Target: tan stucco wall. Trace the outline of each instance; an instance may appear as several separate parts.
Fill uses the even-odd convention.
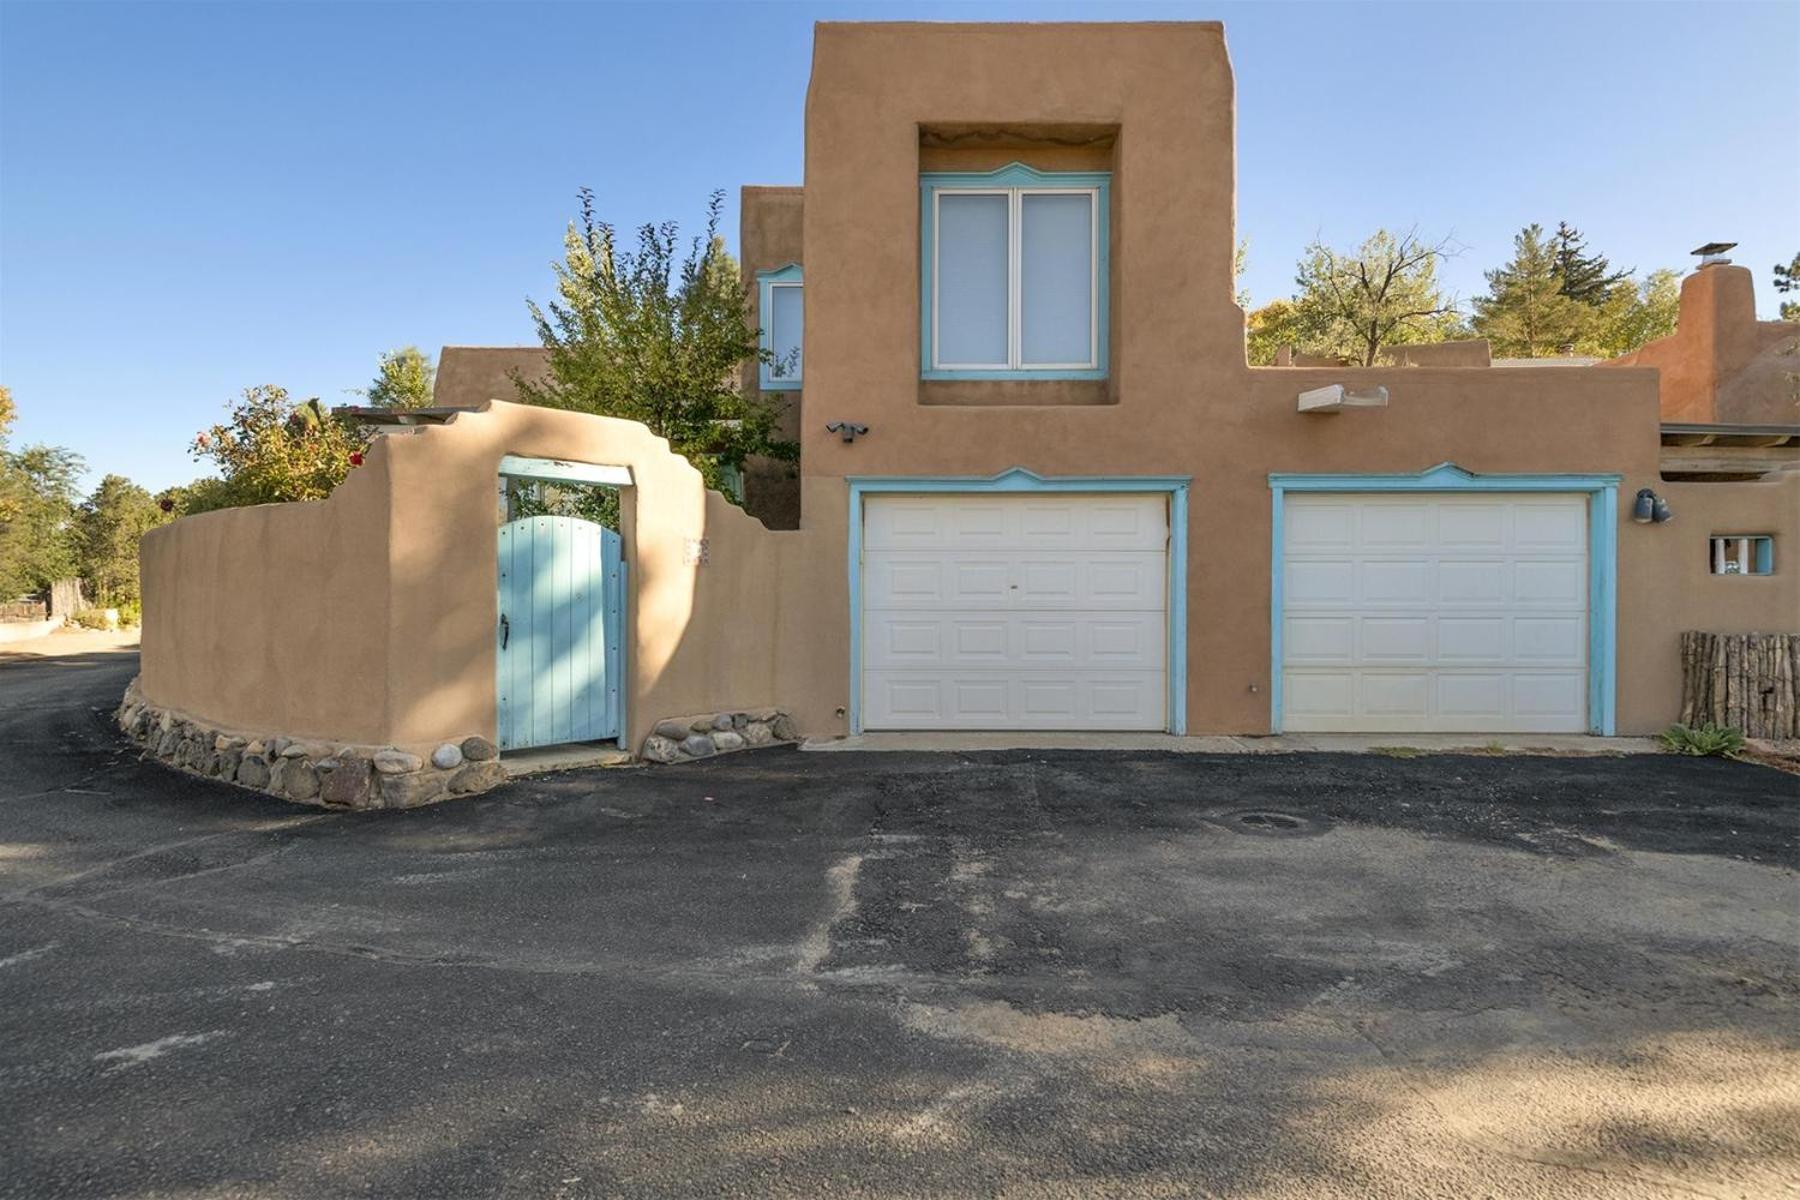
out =
[[[1683,423],[1800,424],[1800,326],[1792,322],[1763,322],[1756,320],[1753,275],[1747,268],[1728,264],[1700,268],[1682,280],[1677,331],[1603,365],[1659,368],[1662,420]]]
[[[625,466],[633,473],[620,523],[629,575],[628,744],[636,746],[656,719],[718,707],[774,707],[782,566],[803,534],[774,534],[704,485],[698,472],[637,423],[494,402],[448,423],[378,438],[364,464],[325,502],[231,510],[185,519],[149,534],[142,547],[146,601],[142,687],[149,701],[235,728],[415,748],[475,732],[493,738],[499,459],[508,453]],[[691,539],[707,541],[706,563],[686,562]]]
[[[335,739],[352,743],[380,743],[388,727],[388,589],[389,471],[384,457],[376,453],[325,501],[225,509],[183,519],[145,534],[140,547],[143,618],[140,686],[151,702],[233,729]]]
[[[501,347],[446,346],[441,349],[434,382],[433,403],[434,407],[476,408],[490,399],[509,400],[516,398],[515,374],[530,382],[538,382],[547,374],[548,352],[539,346]]]
[[[1631,732],[1649,732],[1673,722],[1678,714],[1681,678],[1678,638],[1683,629],[1719,633],[1800,632],[1800,494],[1800,475],[1789,475],[1779,481],[1756,483],[1650,483],[1669,502],[1674,519],[1666,525],[1637,525],[1625,519],[1620,527],[1621,648],[1619,706],[1623,728],[1629,716]],[[1711,575],[1708,563],[1709,538],[1714,534],[1776,534],[1776,571],[1769,576]],[[1629,505],[1636,488],[1621,496],[1621,504]]]
[[[803,191],[797,186],[745,186],[740,194],[740,267],[753,323],[761,324],[760,295],[756,274],[803,262]],[[745,505],[771,529],[795,529],[800,521],[800,490],[796,466],[790,463],[756,456],[745,463]],[[802,391],[768,392],[779,409],[778,434],[783,440],[798,442],[803,402]],[[748,361],[741,370],[740,385],[747,394],[759,391],[759,364]]]

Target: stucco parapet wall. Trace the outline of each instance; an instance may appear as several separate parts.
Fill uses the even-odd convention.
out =
[[[493,742],[477,735],[442,743],[419,755],[396,747],[348,745],[223,728],[147,702],[133,679],[115,716],[122,731],[151,758],[177,769],[297,803],[345,809],[389,809],[417,807],[454,796],[479,794],[507,781]]]
[[[720,754],[785,742],[798,742],[800,733],[788,713],[773,709],[746,711],[727,711],[660,720],[642,746],[641,757],[647,761],[659,763],[676,763],[712,757]]]

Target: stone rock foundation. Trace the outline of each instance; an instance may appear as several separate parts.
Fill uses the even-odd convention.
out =
[[[798,732],[788,714],[774,710],[709,713],[690,718],[676,718],[660,721],[644,743],[639,756],[648,762],[671,763],[691,761],[742,749],[799,740]]]
[[[333,808],[362,809],[412,808],[452,796],[477,794],[506,781],[494,743],[479,735],[441,744],[426,758],[392,747],[358,746],[280,736],[254,737],[215,728],[148,703],[133,680],[116,715],[120,728],[145,754],[175,768],[300,803]]]

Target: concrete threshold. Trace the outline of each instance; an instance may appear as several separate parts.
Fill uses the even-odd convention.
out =
[[[1272,754],[1317,752],[1379,754],[1397,757],[1452,753],[1570,755],[1611,755],[1661,753],[1664,747],[1654,738],[1548,734],[1295,734],[1256,736],[1182,736],[1146,733],[1061,732],[942,732],[870,732],[839,738],[811,738],[802,745],[802,750],[816,752],[958,752],[1008,750],[1114,750],[1222,754]]]
[[[509,778],[576,769],[624,766],[634,762],[631,754],[608,742],[574,743],[504,752],[499,760]]]

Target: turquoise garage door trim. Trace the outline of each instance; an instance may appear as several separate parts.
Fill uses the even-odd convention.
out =
[[[993,477],[851,477],[848,544],[851,638],[849,716],[852,733],[871,728],[1156,728],[1178,733],[1185,731],[1187,477],[1045,477],[1017,468]],[[865,640],[883,630],[890,635],[871,661]]]
[[[1570,719],[1593,734],[1611,735],[1615,729],[1618,475],[1475,475],[1447,462],[1416,475],[1272,474],[1271,635],[1271,729],[1348,729],[1363,721],[1370,731],[1456,729],[1492,714],[1493,732],[1565,728]],[[1417,546],[1398,536],[1408,494],[1420,499]],[[1320,522],[1334,515],[1344,517],[1341,553],[1333,552]],[[1341,705],[1323,705],[1326,666],[1341,674]],[[1359,532],[1375,516],[1376,546]],[[1300,569],[1307,588],[1288,597]],[[1304,682],[1313,690],[1304,698],[1287,694]],[[1290,648],[1288,639],[1303,635],[1312,640]]]

